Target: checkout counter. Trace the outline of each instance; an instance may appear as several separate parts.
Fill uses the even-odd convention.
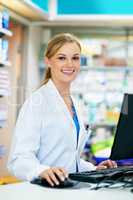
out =
[[[44,187],[26,182],[20,182],[22,183],[17,183],[0,186],[0,199],[3,200],[45,200],[68,200],[72,199],[79,200],[125,200],[131,200],[133,199],[133,195],[132,188],[125,188],[121,187],[115,188],[101,188],[97,190],[93,189],[96,186],[88,183],[79,183],[74,186],[75,187],[58,189],[56,188],[50,188]]]

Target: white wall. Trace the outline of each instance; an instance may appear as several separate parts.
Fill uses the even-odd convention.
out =
[[[25,78],[26,84],[26,97],[40,85],[40,80],[39,63],[39,56],[40,48],[42,44],[47,44],[51,36],[51,30],[49,29],[44,28],[37,26],[30,26],[27,32],[27,43],[25,49],[26,53],[25,57],[26,61],[26,65],[27,65],[25,76],[27,77]]]
[[[40,81],[39,72],[38,63],[38,59],[40,48],[41,43],[42,41],[42,37],[43,29],[40,27],[34,26],[30,26],[28,30],[27,38],[27,42],[26,47],[27,45],[26,52],[26,64],[27,66],[25,76],[26,76],[25,81],[26,79],[26,96],[27,96],[35,89],[39,86]]]

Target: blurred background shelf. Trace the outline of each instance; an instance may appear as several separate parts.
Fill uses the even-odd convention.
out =
[[[131,70],[132,71],[133,70],[133,66],[131,67],[126,67],[128,66],[123,67],[117,66],[119,67],[115,66],[109,66],[111,67],[107,66],[108,67],[104,66],[95,67],[85,66],[81,66],[80,71],[87,71],[91,70],[98,71],[126,71]]]
[[[3,176],[5,177],[0,177],[0,185],[3,185],[8,184],[22,182],[15,177],[13,176]]]
[[[0,37],[4,36],[5,35],[10,37],[14,34],[9,30],[4,28],[0,28]]]
[[[0,60],[0,66],[11,66],[11,62],[9,61],[4,61]]]

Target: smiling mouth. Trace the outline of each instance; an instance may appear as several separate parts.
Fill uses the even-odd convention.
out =
[[[61,70],[62,73],[66,75],[72,75],[75,71],[75,69],[71,69],[73,70]]]

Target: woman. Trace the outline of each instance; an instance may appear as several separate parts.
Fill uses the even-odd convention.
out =
[[[92,164],[81,159],[80,154],[88,137],[78,111],[75,103],[74,103],[70,94],[70,87],[72,82],[76,77],[80,69],[80,61],[81,47],[77,38],[71,34],[65,33],[57,35],[49,41],[45,56],[45,62],[47,66],[45,79],[43,85],[28,98],[24,104],[20,112],[16,125],[14,140],[11,156],[8,167],[13,174],[19,178],[25,180],[32,180],[38,177],[44,178],[52,186],[57,185],[67,177],[69,172],[84,171],[112,167],[116,167],[116,163],[110,160],[105,161],[96,167]]]

